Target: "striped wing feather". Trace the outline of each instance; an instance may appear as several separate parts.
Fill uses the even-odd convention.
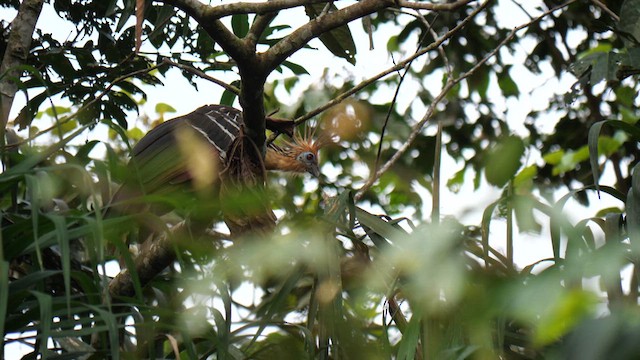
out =
[[[139,206],[131,206],[123,202],[140,197],[144,194],[162,194],[174,191],[183,184],[191,180],[191,176],[185,166],[186,162],[178,148],[176,134],[180,127],[188,127],[203,139],[204,143],[210,145],[212,161],[225,162],[228,149],[239,134],[242,121],[242,113],[238,110],[227,106],[209,105],[200,108],[189,114],[169,120],[150,130],[134,147],[129,165],[131,175],[116,193],[112,199],[111,203],[118,213],[127,213],[140,211]]]

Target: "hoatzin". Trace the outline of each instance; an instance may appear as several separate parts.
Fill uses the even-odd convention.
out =
[[[211,174],[215,179],[210,183],[215,192],[220,192],[220,186],[224,187],[225,171],[235,168],[235,176],[245,176],[246,171],[237,171],[238,151],[232,153],[237,147],[239,138],[243,137],[243,126],[242,112],[234,108],[220,105],[206,105],[189,114],[166,121],[149,131],[133,148],[129,165],[130,175],[113,197],[107,214],[138,214],[151,207],[139,201],[131,200],[145,196],[170,193],[179,189],[183,190],[195,179],[185,158],[186,154],[180,148],[180,132],[186,129],[205,147],[206,160],[216,165],[211,168],[217,173]],[[300,135],[293,135],[293,141],[287,142],[282,146],[268,144],[263,162],[258,163],[262,169],[301,173],[307,172],[315,176],[319,176],[318,151],[322,143]],[[281,131],[283,122],[268,118],[267,127]],[[152,212],[159,214],[168,212],[166,207],[153,207]],[[276,221],[269,208],[269,220]],[[234,220],[243,224],[243,218]],[[235,227],[229,226],[233,234]],[[291,133],[291,121],[288,128]]]

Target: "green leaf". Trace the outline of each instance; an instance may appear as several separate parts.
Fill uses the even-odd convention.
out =
[[[548,164],[552,165],[556,165],[560,163],[565,154],[564,150],[560,150],[549,153],[548,153],[543,156],[543,160]]]
[[[498,84],[502,92],[505,97],[512,96],[519,96],[519,89],[516,83],[510,75],[508,71],[510,67],[505,67],[505,69],[498,77]]]
[[[284,61],[282,65],[288,68],[296,75],[307,75],[309,74],[307,70],[302,66],[298,64],[288,61]]]
[[[612,54],[608,52],[606,53],[601,53],[594,56],[592,60],[592,69],[590,77],[590,81],[593,86],[604,80],[608,80],[607,74],[609,69],[610,61],[610,54]]]
[[[396,35],[390,37],[387,43],[387,49],[389,53],[395,52],[400,50],[399,49],[398,36]]]
[[[497,145],[488,153],[485,171],[485,176],[488,182],[494,186],[503,187],[509,180],[513,178],[518,170],[522,166],[521,158],[524,154],[525,148],[523,140],[516,136],[508,136],[497,143]]]
[[[41,326],[38,332],[38,337],[40,337],[40,346],[39,351],[41,354],[45,354],[48,352],[47,347],[48,342],[51,337],[52,311],[52,299],[50,295],[35,291],[32,292],[38,301],[40,312],[40,322]]]
[[[599,168],[598,160],[599,154],[599,139],[601,130],[604,125],[612,126],[623,130],[633,137],[637,140],[640,140],[640,128],[634,126],[623,121],[617,120],[603,120],[592,125],[589,131],[588,138],[588,142],[590,162],[593,175],[593,179],[597,190],[598,190]]]
[[[58,106],[54,106],[44,110],[44,113],[49,116],[55,118],[63,114],[69,113],[72,110],[68,107]]]
[[[233,32],[236,36],[240,38],[244,38],[248,34],[249,28],[249,19],[248,14],[244,13],[240,14],[234,14],[231,19],[232,28]]]
[[[529,197],[523,196],[515,196],[514,199],[513,206],[517,225],[520,232],[528,232],[532,233],[539,234],[542,228],[542,227],[535,218],[533,210],[534,210],[534,205]]]
[[[637,253],[640,248],[640,163],[635,165],[632,171],[632,185],[628,192],[626,202],[626,217],[627,229],[632,247]]]
[[[236,93],[226,90],[225,90],[222,95],[220,100],[220,104],[229,106],[233,106],[233,104],[238,95]],[[239,81],[235,81],[230,84],[237,87],[241,86]]]
[[[72,257],[70,250],[70,240],[69,233],[67,226],[66,218],[62,216],[50,214],[44,215],[51,220],[55,225],[55,230],[59,248],[60,247],[63,276],[64,285],[67,303],[67,308],[70,309],[71,293],[71,271],[70,262]],[[68,316],[71,316],[70,311]]]
[[[420,332],[422,321],[422,311],[418,310],[412,316],[405,331],[402,335],[402,339],[398,345],[398,352],[397,359],[404,360],[413,360],[415,357],[415,352],[418,345],[420,341]]]
[[[557,301],[551,302],[545,314],[540,318],[534,338],[534,342],[539,345],[546,345],[555,342],[560,338],[567,333],[580,321],[591,313],[598,302],[594,294],[581,290],[572,290],[567,293],[562,295]]]
[[[451,191],[455,193],[458,193],[460,189],[464,182],[465,172],[466,174],[467,167],[465,166],[460,170],[455,173],[447,182],[447,187]]]
[[[167,113],[175,113],[176,111],[176,109],[170,105],[165,103],[157,103],[155,107],[155,112],[160,115],[162,116]]]
[[[334,55],[345,59],[350,63],[355,65],[355,61],[356,47],[352,35],[348,26],[344,25],[318,36],[321,41]],[[305,10],[310,19],[313,20],[320,16],[325,8],[325,3],[318,3],[320,4],[305,5]],[[337,8],[332,2],[327,12],[337,11]]]
[[[515,176],[514,181],[514,185],[516,188],[525,184],[527,184],[532,180],[534,179],[537,174],[537,169],[538,169],[536,165],[531,165],[523,169]]]
[[[479,94],[482,99],[487,99],[487,93],[490,81],[489,72],[482,71],[478,71],[473,73],[469,76],[467,81],[469,85],[471,91],[475,91]]]
[[[76,120],[72,120],[63,122],[58,126],[57,126],[53,129],[53,133],[57,136],[62,136],[72,131],[77,128],[78,124]]]
[[[386,221],[377,216],[373,215],[362,209],[356,206],[356,215],[360,223],[364,225],[372,230],[379,235],[394,243],[406,238],[407,233],[398,229]]]
[[[627,47],[631,47],[637,45],[640,41],[640,0],[625,0],[622,5],[620,11],[620,19],[618,25],[618,29],[624,32],[626,36],[622,37]]]
[[[0,333],[5,335],[5,329],[4,327],[6,322],[8,302],[9,292],[9,263],[0,258]],[[0,346],[0,352],[5,350]]]

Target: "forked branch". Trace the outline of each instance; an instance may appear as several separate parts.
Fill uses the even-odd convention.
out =
[[[438,4],[408,1],[390,0],[362,0],[333,12],[322,15],[306,23],[278,42],[264,53],[256,52],[256,44],[261,35],[279,11],[305,5],[327,2],[312,0],[276,0],[254,3],[239,2],[214,6],[206,5],[196,0],[159,0],[165,3],[173,5],[191,15],[225,52],[236,61],[241,77],[242,90],[239,99],[243,109],[247,135],[258,145],[265,143],[264,129],[265,110],[262,99],[264,92],[264,84],[268,75],[294,53],[302,48],[311,40],[325,33],[375,12],[389,8],[403,6],[416,9],[437,10],[453,10],[469,3],[474,0],[460,0],[446,4]],[[246,38],[241,39],[234,35],[221,21],[222,16],[241,14],[258,14]]]

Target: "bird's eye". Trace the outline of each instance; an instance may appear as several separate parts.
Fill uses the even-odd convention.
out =
[[[309,162],[314,162],[315,160],[315,155],[311,152],[303,152],[297,156],[297,160],[299,161],[308,163]]]

